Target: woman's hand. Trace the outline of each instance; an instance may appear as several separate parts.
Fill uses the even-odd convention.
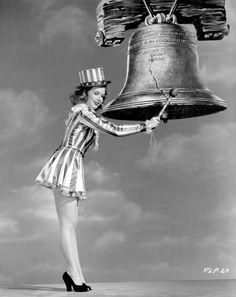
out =
[[[149,121],[149,124],[152,129],[157,127],[159,125],[160,121],[159,117],[158,116],[154,116],[156,117],[152,117]]]
[[[146,126],[146,131],[147,133],[151,133],[152,131],[152,129],[156,128],[160,123],[160,118],[158,116],[154,116],[156,117],[152,117],[150,120],[146,120],[145,122]]]

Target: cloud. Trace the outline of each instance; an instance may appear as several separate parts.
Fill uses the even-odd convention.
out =
[[[230,25],[230,30],[229,35],[224,37],[223,40],[206,42],[199,42],[199,53],[200,65],[202,65],[200,68],[200,76],[203,82],[206,82],[206,86],[208,87],[208,82],[211,86],[210,88],[217,89],[221,87],[225,89],[225,93],[227,93],[229,88],[235,88],[236,63],[235,60],[236,40],[234,32],[235,32],[236,28],[235,14],[236,4],[234,0],[226,0],[225,3],[227,23]]]
[[[63,269],[63,265],[56,265],[52,263],[36,263],[34,266],[28,267],[24,270],[20,272],[23,274],[26,273],[26,274],[38,272],[46,272],[57,273]]]
[[[39,40],[41,45],[49,45],[58,37],[67,38],[69,48],[76,46],[88,50],[90,47],[90,38],[94,31],[95,25],[86,11],[82,10],[75,6],[71,6],[67,5],[55,11],[53,11],[47,19],[43,31],[39,35]]]
[[[88,199],[83,203],[87,203],[84,208],[82,203],[81,208],[80,220],[83,222],[88,224],[101,222],[102,223],[108,223],[110,224],[119,221],[119,222],[130,223],[135,222],[141,218],[142,212],[141,208],[138,204],[125,200],[124,195],[121,191],[113,190],[105,190],[94,190],[88,193]]]
[[[154,225],[164,220],[163,219],[163,215],[158,214],[157,212],[143,211],[139,204],[126,200],[123,192],[116,189],[116,185],[114,184],[112,189],[106,189],[106,183],[103,184],[103,189],[100,188],[100,182],[106,180],[116,174],[114,174],[97,163],[95,163],[99,173],[98,184],[94,185],[94,189],[88,192],[88,199],[79,203],[79,225],[82,227],[93,227],[105,229],[118,228],[125,233],[132,229],[132,225],[135,228],[145,228],[146,224]],[[52,191],[36,184],[21,187],[10,190],[11,199],[18,199],[15,201],[24,201],[24,208],[20,205],[14,205],[13,212],[16,212],[16,206],[19,221],[24,224],[28,221],[39,222],[48,228],[48,224],[54,228],[58,221],[55,206],[54,199]],[[38,229],[36,225],[31,227],[36,227],[36,234]],[[30,229],[27,236],[31,236]],[[51,228],[47,229],[50,233]],[[89,168],[92,163],[89,163]],[[97,180],[97,174],[95,174],[96,178]]]
[[[42,127],[52,119],[48,117],[48,109],[41,98],[35,93],[31,91],[27,90],[19,94],[17,94],[11,90],[0,91],[0,103],[1,107],[0,112],[0,124],[1,130],[0,137],[0,141],[4,143],[27,136],[31,136]]]
[[[128,201],[125,197],[123,192],[116,190],[94,190],[88,193],[88,199],[80,204],[79,213],[79,225],[81,229],[88,233],[87,239],[91,247],[93,246],[95,240],[95,247],[101,250],[106,250],[115,246],[116,245],[124,244],[125,247],[129,247],[134,245],[134,242],[140,242],[141,238],[134,235],[147,231],[148,235],[150,230],[155,230],[156,233],[166,228],[167,218],[163,215],[156,211],[151,211],[143,210],[140,205],[134,202]],[[109,252],[114,253],[111,248]]]
[[[50,283],[54,283],[58,281],[56,276],[61,274],[62,270],[63,272],[64,266],[62,262],[61,264],[53,263],[53,261],[55,256],[55,252],[51,257],[46,258],[45,255],[42,255],[41,260],[41,262],[33,260],[33,263],[28,263],[32,265],[26,265],[22,266],[19,270],[15,272],[15,279],[17,279],[17,283],[24,283],[23,279],[27,280],[27,283],[42,283],[46,284]]]
[[[4,212],[0,213],[0,234],[5,234],[6,236],[0,240],[2,242],[12,242],[17,241],[21,242],[26,241],[34,241],[39,239],[43,236],[47,237],[48,234],[53,230],[55,230],[55,226],[58,222],[53,195],[52,191],[36,184],[33,185],[21,187],[9,190],[7,193],[8,200],[2,201],[1,207],[8,208],[8,212]]]
[[[96,240],[95,244],[95,248],[97,248],[108,251],[111,250],[109,249],[125,242],[125,240],[126,236],[125,236],[124,232],[114,231],[108,231],[103,234]]]
[[[52,191],[44,187],[43,187],[36,184],[31,186],[20,188],[22,189],[16,189],[12,191],[17,192],[20,197],[24,197],[24,200],[28,202],[26,206],[21,210],[19,211],[20,215],[24,217],[24,216],[37,218],[44,221],[50,221],[50,223],[57,223],[57,216],[54,201],[54,197]],[[55,225],[53,225],[54,229]]]
[[[156,211],[144,211],[138,203],[126,200],[123,192],[118,190],[108,190],[105,188],[102,190],[99,189],[88,192],[88,199],[82,202],[80,208],[80,222],[87,225],[97,225],[100,223],[104,226],[108,226],[108,227],[121,225],[125,227],[131,226],[144,228],[146,224],[152,224],[156,225],[162,222],[167,218],[164,215]]]
[[[43,164],[45,164],[49,158],[47,154],[46,156],[42,157],[37,157],[30,161],[30,162],[22,164],[20,168],[16,168],[19,169],[20,171],[24,170],[38,169],[36,170],[38,170],[42,168]]]
[[[139,270],[146,271],[146,273],[152,273],[163,272],[163,270],[165,270],[169,268],[169,264],[165,262],[158,262],[160,263],[152,264],[148,264],[150,263],[145,264],[141,264],[138,268]]]
[[[236,158],[235,152],[236,142],[235,138],[236,130],[236,123],[227,123],[223,125],[217,124],[208,124],[202,125],[194,135],[188,136],[180,134],[174,134],[165,138],[160,142],[158,147],[149,151],[146,157],[136,163],[141,168],[152,171],[160,171],[164,169],[168,169],[170,173],[189,173],[198,172],[204,178],[218,176],[235,170]]]
[[[4,285],[8,284],[12,284],[14,282],[13,278],[12,278],[1,273],[0,276],[0,283]]]
[[[139,247],[144,248],[149,248],[170,247],[175,247],[173,248],[181,247],[185,246],[189,244],[189,237],[187,236],[174,237],[172,236],[163,236],[158,239],[150,241],[148,241],[140,242]]]
[[[57,216],[54,204],[54,200],[51,191],[42,187],[36,185],[26,186],[26,187],[11,189],[4,195],[7,196],[7,200],[1,199],[1,207],[8,210],[0,213],[0,233],[1,235],[0,242],[6,244],[24,242],[30,243],[44,238],[48,238],[51,231],[55,229],[55,224],[57,224]]]
[[[221,272],[221,276],[224,276],[228,278],[233,279],[236,277],[235,264],[236,266],[236,257],[235,250],[230,251],[232,252],[220,252],[217,257],[216,262],[217,260],[218,267]]]
[[[56,5],[60,0],[51,0],[37,1],[27,0],[23,0],[23,3],[30,6],[31,10],[31,11],[33,14],[38,13],[36,14],[44,12],[50,9]]]
[[[19,228],[18,223],[15,219],[11,218],[7,212],[1,212],[0,215],[0,232],[1,236],[5,235],[18,234],[19,232]]]
[[[8,236],[5,238],[0,238],[0,243],[14,243],[25,242],[30,243],[38,240],[42,238],[42,237],[39,233],[35,233],[37,234],[27,235],[25,236],[21,234],[22,235],[14,236]]]
[[[113,179],[115,179],[119,177],[119,173],[113,173],[101,166],[98,162],[92,161],[90,161],[87,165],[86,163],[85,170],[86,180],[91,181],[97,185],[101,185]]]
[[[236,212],[235,197],[231,198],[227,198],[229,199],[224,198],[224,201],[218,205],[216,209],[211,212],[208,216],[208,219],[212,220],[212,221],[224,219],[230,219],[228,220],[236,219]]]
[[[6,201],[2,200],[1,207],[7,208],[8,212],[4,212],[0,213],[0,231],[1,237],[0,242],[8,243],[15,242],[33,242],[48,237],[57,226],[54,226],[58,223],[57,215],[54,203],[54,198],[51,191],[38,185],[33,185],[12,189],[7,192],[8,199]],[[9,203],[9,198],[12,203]]]
[[[226,14],[227,20],[227,24],[228,22],[231,28],[231,31],[228,37],[226,38],[231,38],[234,40],[235,46],[236,44],[235,35],[231,32],[235,32],[234,31],[236,27],[235,13],[236,5],[236,4],[234,0],[229,0],[225,1]]]
[[[200,241],[196,243],[196,246],[201,248],[203,249],[207,248],[208,249],[214,246],[218,246],[220,242],[220,241],[217,235],[215,234],[211,234],[213,235],[210,235]]]
[[[235,266],[236,262],[236,255],[233,256],[228,254],[223,253],[219,253],[218,257],[217,258],[220,262],[224,262],[223,263],[231,266]]]
[[[235,66],[231,64],[226,67],[219,66],[219,64],[214,66],[209,67],[209,63],[206,67],[206,65],[203,65],[200,69],[200,76],[202,80],[203,81],[208,82],[212,82],[224,84],[224,86],[230,87],[235,85],[236,82],[235,73],[236,75]]]

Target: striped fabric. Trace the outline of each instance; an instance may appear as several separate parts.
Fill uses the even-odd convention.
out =
[[[108,121],[105,118],[97,116],[95,112],[89,107],[88,106],[82,110],[80,117],[80,121],[85,125],[93,129],[115,136],[126,136],[138,133],[144,131],[146,131],[146,126],[143,122],[143,124],[125,125],[118,125]]]
[[[103,68],[100,67],[100,68],[89,69],[80,71],[77,73],[79,73],[79,77],[81,85],[91,85],[96,84],[96,85],[100,83],[100,84],[104,84],[106,82],[105,79],[104,75]]]
[[[82,158],[81,153],[77,150],[73,148],[60,146],[44,166],[39,174],[36,179],[36,182],[46,187],[53,189],[57,189],[61,191],[65,196],[78,198],[82,200],[87,199],[86,194],[84,178],[84,172]]]
[[[99,131],[116,136],[125,136],[138,133],[146,130],[146,124],[126,125],[117,125],[106,120],[102,117],[97,116],[95,112],[90,107],[85,104],[79,104],[73,108],[66,122],[66,129],[63,141],[61,145],[50,158],[44,166],[36,179],[38,183],[49,188],[58,188],[65,196],[74,197],[81,199],[86,199],[86,193],[84,179],[84,172],[82,158],[90,146],[94,144]]]

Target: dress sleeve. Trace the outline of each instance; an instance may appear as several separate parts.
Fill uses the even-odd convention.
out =
[[[99,116],[89,107],[85,107],[80,113],[80,119],[83,124],[88,126],[96,130],[115,136],[126,136],[138,133],[144,131],[146,131],[146,125],[145,123],[129,125],[118,125],[114,123],[108,121],[104,118],[100,116]]]

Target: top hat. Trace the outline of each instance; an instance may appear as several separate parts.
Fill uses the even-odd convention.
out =
[[[82,70],[77,73],[79,73],[80,85],[77,86],[77,88],[86,87],[95,87],[102,86],[100,87],[106,86],[108,86],[106,85],[112,82],[110,81],[106,81],[104,75],[102,66],[98,68],[89,69],[85,70]]]

